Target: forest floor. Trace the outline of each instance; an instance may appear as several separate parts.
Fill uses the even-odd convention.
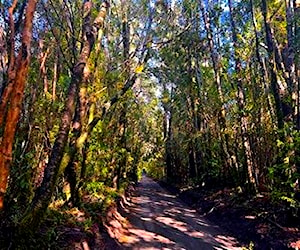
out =
[[[179,198],[200,214],[213,223],[218,225],[229,233],[241,243],[251,249],[261,249],[265,250],[270,249],[278,250],[291,249],[300,249],[300,218],[293,215],[296,211],[292,208],[288,208],[287,204],[274,204],[267,193],[258,195],[252,198],[247,197],[233,189],[222,189],[208,190],[200,187],[181,190],[164,182],[159,182],[160,185]]]

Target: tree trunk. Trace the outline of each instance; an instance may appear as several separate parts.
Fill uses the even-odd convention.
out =
[[[52,88],[52,101],[54,102],[56,99],[56,87],[59,77],[58,69],[59,59],[59,53],[56,49],[55,54],[55,56],[53,69],[53,73]]]
[[[1,96],[0,101],[0,128],[2,128],[4,120],[6,115],[7,109],[7,105],[10,99],[12,90],[13,88],[16,71],[15,68],[16,68],[15,57],[15,23],[13,15],[13,13],[17,5],[18,0],[14,0],[11,6],[8,11],[9,13],[9,26],[10,30],[9,43],[9,64],[7,72],[8,77],[7,82],[7,84],[3,83]]]
[[[47,72],[46,65],[45,67],[46,62],[50,49],[50,47],[49,46],[45,52],[42,50],[44,49],[43,40],[40,40],[39,43],[40,55],[39,53],[40,73],[39,71],[40,76],[43,81],[44,87],[44,92],[45,94],[48,93],[49,86],[48,81]]]
[[[7,110],[7,115],[5,121],[4,131],[2,141],[0,147],[0,210],[4,209],[3,208],[4,196],[6,192],[9,175],[10,171],[10,167],[12,160],[12,152],[16,129],[22,107],[22,104],[27,75],[30,61],[32,32],[32,25],[34,14],[36,8],[37,0],[29,0],[26,8],[24,24],[22,35],[22,42],[19,53],[14,66],[16,70],[15,78],[9,80],[9,82],[12,82],[13,89],[10,100],[10,104]]]
[[[299,1],[295,0],[294,1],[294,33],[295,33],[294,40],[294,53],[295,59],[294,57],[295,67],[295,77],[296,79],[294,88],[293,92],[295,97],[294,112],[294,118],[297,130],[299,131],[300,129],[300,38],[300,5]],[[300,169],[299,172],[300,174]]]
[[[254,29],[255,39],[255,47],[256,59],[259,65],[260,71],[259,69],[260,75],[261,86],[263,86],[268,108],[269,113],[270,111],[270,116],[272,120],[275,119],[275,113],[271,100],[269,92],[269,87],[267,83],[268,81],[268,75],[263,61],[259,50],[259,45],[260,43],[257,28],[257,24],[256,20],[254,7],[253,2],[253,0],[250,0],[251,9],[252,23]]]
[[[269,67],[270,73],[271,87],[273,94],[275,102],[277,120],[277,124],[279,129],[282,129],[284,125],[283,112],[282,107],[282,103],[278,84],[277,73],[275,70],[275,55],[273,38],[268,16],[268,12],[266,0],[262,0],[262,5],[261,5],[264,21],[264,25],[266,36],[267,49],[269,58]]]
[[[5,35],[4,31],[4,27],[0,27],[0,101],[4,88],[5,88],[6,76],[6,61],[8,57],[7,52],[6,38]]]
[[[209,44],[210,56],[212,61],[214,73],[215,81],[218,93],[218,98],[221,104],[221,109],[218,115],[218,118],[222,132],[226,130],[226,122],[225,115],[226,117],[226,112],[224,104],[224,96],[222,88],[221,73],[221,68],[220,55],[215,47],[209,16],[208,16],[204,7],[203,0],[200,0],[199,3],[205,27],[207,39]],[[229,151],[229,139],[227,134],[220,134],[221,138],[222,148],[224,155],[224,161],[226,166],[225,169],[225,175],[229,174],[229,169],[231,166],[230,160],[231,158]]]
[[[228,0],[229,9],[230,13],[230,20],[232,32],[232,37],[234,50],[235,72],[236,70],[237,80],[236,78],[238,90],[237,97],[239,112],[240,113],[239,118],[241,126],[243,145],[244,143],[244,153],[246,157],[246,161],[247,167],[248,177],[250,184],[255,191],[257,191],[257,185],[254,174],[254,164],[252,154],[252,150],[250,140],[248,134],[248,123],[244,108],[245,108],[245,92],[242,81],[241,77],[242,73],[242,67],[238,52],[238,45],[236,27],[235,21],[233,16],[234,12],[232,5],[232,1]]]

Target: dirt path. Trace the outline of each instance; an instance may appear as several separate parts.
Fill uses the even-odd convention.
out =
[[[130,202],[124,202],[126,203],[121,210],[107,226],[110,236],[116,239],[124,249],[183,249],[200,250],[213,249],[222,250],[229,249],[233,250],[238,249],[242,249],[234,238],[230,237],[217,226],[210,223],[203,218],[194,210],[190,208],[148,177],[143,177],[137,188],[135,196],[132,197]]]

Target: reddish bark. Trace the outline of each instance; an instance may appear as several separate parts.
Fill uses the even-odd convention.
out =
[[[30,60],[30,50],[32,35],[32,25],[37,2],[37,0],[29,0],[27,5],[23,30],[22,35],[22,44],[18,55],[14,65],[16,72],[15,78],[8,80],[12,82],[12,91],[10,100],[10,104],[7,110],[7,115],[5,121],[4,131],[1,145],[0,146],[0,210],[4,209],[3,208],[4,196],[6,192],[7,184],[10,171],[10,166],[12,159],[12,151],[13,145],[16,129],[20,114],[21,110],[24,93],[24,90],[28,71]]]
[[[7,104],[10,98],[11,92],[12,92],[15,75],[15,39],[15,25],[14,20],[13,13],[16,7],[18,1],[14,0],[11,6],[8,10],[9,16],[9,21],[10,35],[9,39],[10,45],[9,57],[8,76],[8,81],[3,92],[1,96],[0,105],[0,127],[2,127],[6,111]]]

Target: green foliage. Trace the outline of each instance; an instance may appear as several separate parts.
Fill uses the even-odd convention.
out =
[[[56,192],[52,205],[63,203],[70,205],[71,190],[64,192],[63,184],[68,179],[64,171],[70,160],[74,163],[75,181],[80,194],[80,205],[94,217],[114,202],[129,184],[140,179],[144,168],[151,177],[158,179],[165,178],[178,185],[233,186],[243,189],[249,184],[248,172],[251,168],[258,187],[272,192],[273,202],[283,202],[296,211],[300,206],[294,195],[299,190],[300,134],[292,123],[295,114],[288,114],[284,120],[285,128],[278,132],[276,106],[270,78],[275,73],[282,100],[291,109],[295,109],[294,85],[289,86],[289,70],[285,68],[286,58],[292,60],[293,55],[286,55],[288,50],[286,13],[282,1],[267,1],[274,43],[279,48],[283,58],[275,67],[271,67],[260,2],[254,1],[254,14],[252,18],[250,1],[236,1],[233,15],[237,28],[237,44],[233,43],[233,34],[228,12],[223,7],[224,2],[210,1],[202,14],[199,1],[186,0],[181,2],[175,1],[168,5],[158,0],[151,15],[152,23],[146,47],[140,48],[148,24],[149,1],[126,2],[125,7],[118,1],[111,5],[108,21],[104,26],[101,41],[97,41],[101,51],[92,50],[84,73],[87,79],[83,79],[77,103],[77,113],[80,108],[80,122],[72,124],[60,171],[60,182],[54,183]],[[17,225],[28,208],[43,179],[43,173],[53,149],[53,144],[59,133],[61,117],[72,76],[71,68],[77,61],[82,44],[82,1],[75,0],[62,4],[58,1],[49,3],[49,8],[38,8],[32,50],[32,59],[21,117],[15,142],[7,197],[11,221]],[[50,217],[49,227],[39,240],[36,235],[20,239],[18,244],[38,248],[56,248],[55,240],[58,236],[54,228],[68,219],[63,212],[51,211],[46,214]],[[129,22],[129,58],[124,54],[122,19],[123,11],[127,13]],[[125,93],[117,97],[118,101],[111,106],[109,101],[114,100],[133,73],[137,78],[133,87]],[[83,222],[76,224],[88,231],[94,221],[90,217]],[[92,19],[97,15],[101,2],[93,0]],[[142,62],[140,56],[143,49],[149,50],[145,57],[152,57],[148,62]],[[204,23],[203,14],[208,14],[210,30],[206,29],[208,25]],[[245,92],[241,106],[238,86]],[[235,65],[234,52],[238,55],[240,69]],[[101,118],[94,128],[89,128],[96,118]],[[86,114],[80,104],[79,99],[86,104]],[[42,71],[42,59],[45,55],[45,72]],[[247,160],[246,152],[250,153],[251,165]],[[245,142],[245,136],[249,139],[249,146]],[[294,26],[300,20],[293,20]],[[9,34],[8,28],[4,33]]]
[[[159,153],[149,157],[148,159],[141,162],[140,163],[139,167],[140,171],[144,169],[146,170],[147,175],[155,179],[162,179],[165,175],[164,163],[162,155]]]
[[[91,182],[86,184],[86,188],[85,189],[90,195],[95,196],[103,195],[103,194],[105,190],[105,186],[103,182]]]
[[[293,131],[288,125],[279,133],[282,135],[281,138],[285,138],[283,140],[277,139],[277,144],[278,152],[276,164],[269,168],[269,174],[270,178],[273,182],[272,188],[273,192],[278,193],[276,192],[282,193],[281,192],[285,193],[290,197],[297,185],[297,181],[299,178],[299,174],[297,171],[297,167],[300,163],[299,153],[300,141],[300,133],[297,131]]]

